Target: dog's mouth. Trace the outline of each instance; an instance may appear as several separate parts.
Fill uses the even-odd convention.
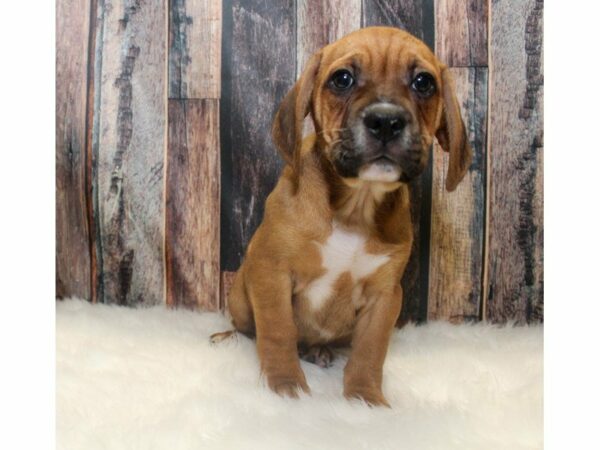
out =
[[[380,153],[368,159],[365,163],[368,164],[398,164],[398,161],[397,161],[391,156],[385,153]]]
[[[333,160],[334,165],[338,173],[344,178],[357,178],[365,181],[388,182],[395,182],[400,181],[403,176],[403,171],[401,166],[401,162],[388,152],[382,149],[368,156],[361,152],[356,152],[356,149],[343,148],[339,148],[339,152]]]
[[[338,174],[343,178],[385,183],[408,182],[421,173],[423,166],[423,152],[419,146],[416,137],[412,135],[403,139],[397,139],[386,143],[369,140],[365,141],[365,136],[363,132],[363,127],[345,128],[341,136],[341,142],[333,147],[332,162]]]

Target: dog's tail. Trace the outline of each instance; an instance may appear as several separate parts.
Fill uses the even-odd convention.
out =
[[[235,329],[231,330],[220,332],[215,333],[211,335],[209,339],[211,344],[217,344],[225,341],[233,337],[237,337],[237,332]]]

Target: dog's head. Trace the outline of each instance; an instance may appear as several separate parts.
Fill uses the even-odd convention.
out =
[[[433,54],[423,42],[398,28],[372,27],[359,30],[325,47],[312,56],[294,87],[285,97],[276,115],[273,126],[273,138],[282,155],[298,174],[301,170],[300,152],[304,118],[311,113],[320,148],[338,174],[350,182],[357,179],[392,183],[409,181],[423,171],[427,164],[429,149],[435,136],[450,158],[446,182],[446,190],[453,191],[468,169],[472,156],[449,71]]]

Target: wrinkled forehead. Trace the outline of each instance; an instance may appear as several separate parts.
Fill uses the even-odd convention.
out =
[[[423,71],[430,72],[439,83],[440,77],[440,68],[436,57],[423,42],[409,34],[398,29],[388,28],[378,28],[376,29],[362,29],[347,36],[323,49],[319,78],[328,78],[332,73],[341,68],[351,69],[359,71],[361,75],[380,82],[406,74],[410,77],[414,72]]]

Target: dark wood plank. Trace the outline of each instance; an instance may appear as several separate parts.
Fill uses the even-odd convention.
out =
[[[168,67],[169,81],[169,98],[219,98],[221,77],[220,69],[221,59],[221,43],[222,7],[221,0],[170,0],[169,5],[169,63]]]
[[[296,17],[295,0],[274,2],[233,0],[225,3],[223,31],[223,64],[221,130],[222,154],[222,270],[235,271],[239,266],[247,244],[262,218],[265,199],[274,187],[283,164],[271,140],[270,132],[272,120],[282,98],[293,85],[295,77],[296,36],[295,31]]]
[[[361,20],[361,0],[330,0],[326,1],[314,0],[298,0],[297,5],[297,36],[296,77],[299,78],[308,60],[316,51],[325,46],[360,28]],[[304,136],[314,133],[314,128],[311,118],[307,117],[304,123]]]
[[[543,107],[542,26],[543,2],[534,0],[516,0],[509,3],[493,2],[491,14],[490,57],[490,142],[489,247],[486,306],[486,319],[499,322],[513,319],[520,323],[540,320],[543,314],[543,217],[542,167],[543,149]]]
[[[428,320],[449,320],[453,322],[460,322],[464,320],[478,320],[480,315],[483,255],[485,195],[487,104],[487,68],[456,68],[451,70],[455,81],[456,91],[468,132],[468,137],[473,149],[473,162],[469,171],[456,190],[450,193],[445,190],[445,180],[449,156],[436,144],[434,153],[431,222],[430,268],[429,285]]]
[[[98,299],[107,303],[152,305],[165,302],[164,271],[164,182],[163,177],[166,137],[166,20],[166,0],[148,3],[121,0],[110,3],[99,2],[97,24],[94,127],[93,140],[95,190],[94,207],[95,221],[99,227],[96,242],[98,258]]]
[[[451,67],[482,66],[488,66],[487,24],[488,20],[488,2],[483,0],[435,0],[435,22],[436,26],[435,41],[436,54],[440,59]]]
[[[297,72],[295,76],[299,77],[305,64],[313,53],[325,46],[360,28],[361,20],[361,0],[330,0],[326,1],[316,0],[298,0],[297,5]]]
[[[363,0],[363,8],[362,10],[364,26],[391,26],[401,28],[422,39],[424,38],[423,19],[423,5],[427,0]]]
[[[87,213],[86,158],[86,118],[88,63],[88,48],[90,13],[89,2],[82,0],[59,0],[56,5],[56,24],[57,36],[61,36],[56,41],[56,137],[55,141],[56,193],[56,296],[60,298],[74,296],[86,299],[91,299],[90,256],[90,240]]]
[[[219,266],[220,178],[219,117],[218,99],[200,100],[169,100],[168,154],[166,176],[166,247],[167,305],[174,306],[199,307],[203,309],[214,310],[219,309],[219,291],[220,275]]]
[[[404,299],[399,323],[404,323],[408,321],[421,321],[426,319],[427,315],[429,243],[429,221],[431,194],[431,161],[429,167],[421,177],[410,183],[411,205],[411,211],[414,233],[414,242],[410,258],[402,280]],[[433,35],[433,7],[425,0],[363,0],[362,16],[364,26],[380,25],[397,27],[403,29],[424,40],[428,45],[433,46],[431,39]]]

